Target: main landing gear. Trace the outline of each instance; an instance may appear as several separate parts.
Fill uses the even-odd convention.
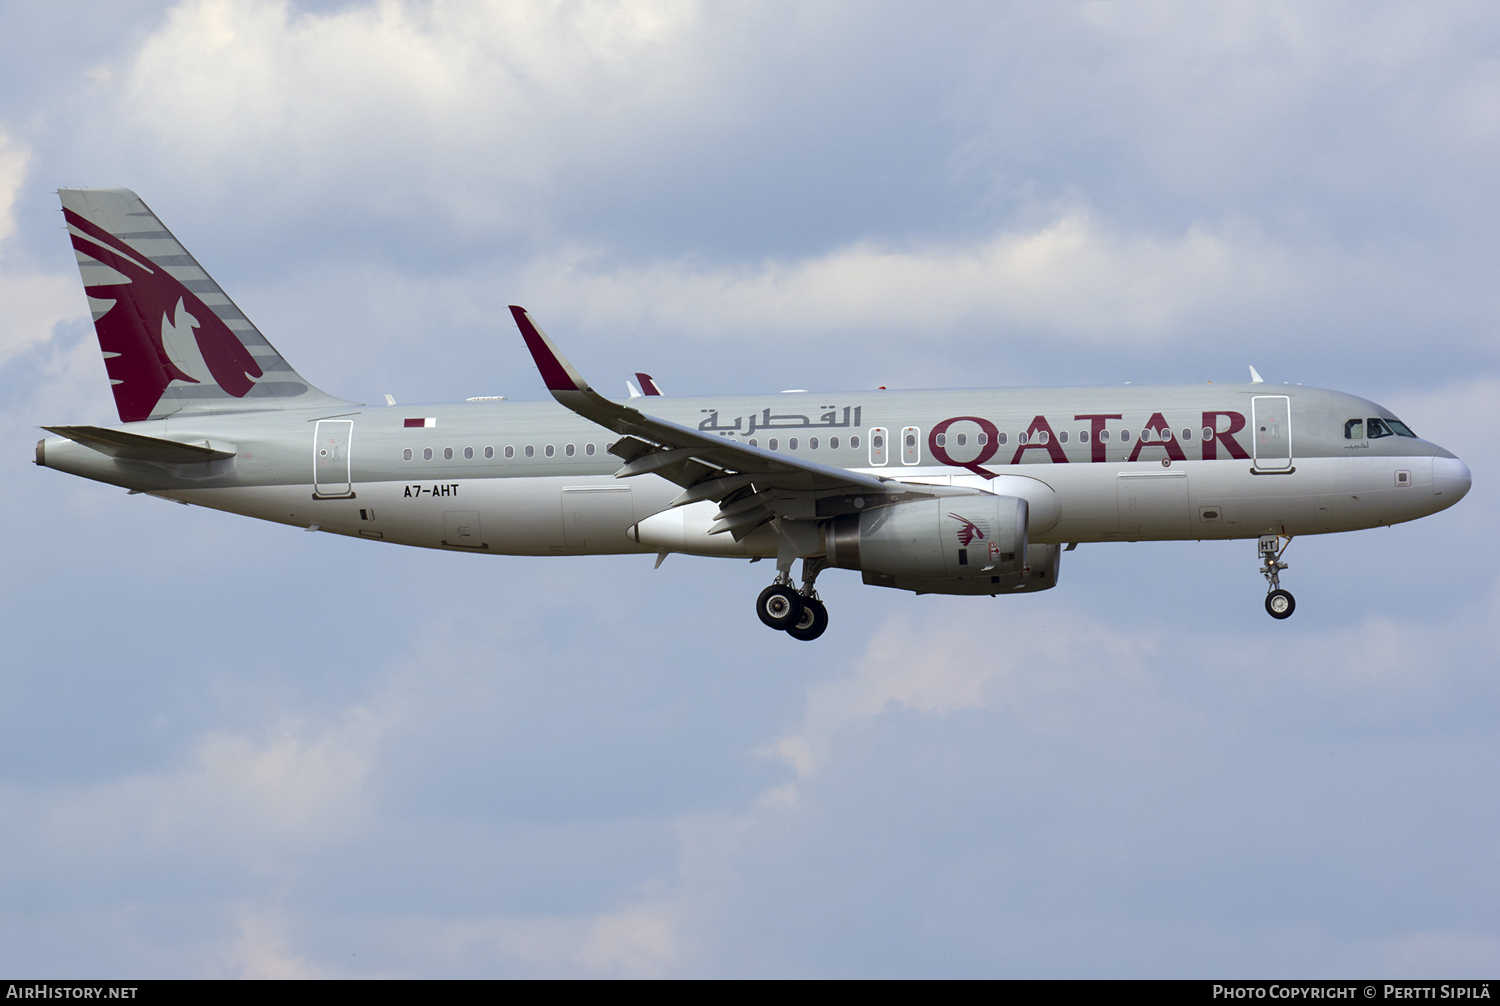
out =
[[[1265,603],[1266,610],[1273,618],[1284,619],[1290,616],[1295,610],[1295,599],[1291,593],[1279,587],[1279,571],[1289,568],[1287,563],[1280,561],[1281,556],[1292,539],[1289,535],[1283,545],[1279,535],[1262,535],[1258,542],[1258,552],[1262,561],[1261,572],[1268,581],[1268,592]]]
[[[756,603],[756,611],[762,622],[770,628],[785,631],[794,638],[805,641],[816,639],[826,630],[829,621],[826,607],[818,597],[813,585],[818,574],[827,564],[823,558],[808,558],[803,560],[803,585],[800,591],[794,588],[789,572],[779,571],[775,581],[761,593]]]

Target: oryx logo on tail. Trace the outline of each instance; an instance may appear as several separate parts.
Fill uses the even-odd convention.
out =
[[[75,250],[116,272],[125,281],[99,283],[85,287],[90,298],[111,303],[95,321],[121,419],[128,422],[148,419],[165,391],[174,380],[197,384],[213,383],[235,399],[245,397],[264,373],[257,361],[224,322],[193,292],[145,255],[70,209],[63,209]]]

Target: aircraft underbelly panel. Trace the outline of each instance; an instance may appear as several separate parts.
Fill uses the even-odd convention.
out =
[[[596,554],[603,552],[625,552],[634,550],[625,533],[635,521],[631,487],[628,483],[610,485],[566,486],[561,490],[562,524],[566,548]]]
[[[1186,471],[1179,470],[1145,473],[1120,473],[1116,479],[1117,509],[1120,535],[1127,537],[1152,538],[1174,538],[1186,535],[1189,524],[1189,485]]]

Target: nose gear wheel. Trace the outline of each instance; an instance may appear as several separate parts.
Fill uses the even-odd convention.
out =
[[[1285,619],[1295,611],[1295,600],[1292,594],[1280,587],[1279,578],[1280,571],[1289,568],[1287,563],[1281,561],[1281,556],[1292,540],[1291,536],[1287,536],[1284,545],[1279,535],[1262,535],[1258,542],[1258,553],[1262,561],[1260,571],[1268,583],[1268,592],[1265,602],[1266,611],[1274,618]]]

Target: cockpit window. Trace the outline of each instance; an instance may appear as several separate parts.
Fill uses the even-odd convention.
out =
[[[1346,439],[1356,440],[1360,440],[1364,439],[1364,423],[1363,419],[1356,418],[1347,420],[1344,425],[1344,435]]]
[[[1368,435],[1370,439],[1382,438],[1394,435],[1392,431],[1383,419],[1376,417],[1372,417],[1367,420]]]
[[[1416,438],[1416,434],[1411,431],[1406,425],[1398,420],[1392,419],[1388,419],[1386,422],[1396,435],[1401,436]]]

